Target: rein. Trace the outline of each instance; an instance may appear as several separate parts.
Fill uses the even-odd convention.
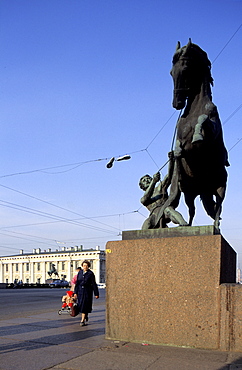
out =
[[[175,139],[175,137],[177,130],[177,126],[180,119],[182,113],[182,109],[181,109],[177,120],[174,132],[172,141],[171,150],[172,152],[173,148]]]
[[[182,113],[182,111],[181,109],[176,123],[176,124],[173,136],[171,148],[171,152],[173,149],[174,143],[177,130],[177,125]],[[159,173],[170,161],[170,157],[165,163],[158,171]]]

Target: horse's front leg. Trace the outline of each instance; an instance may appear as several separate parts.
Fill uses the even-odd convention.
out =
[[[189,221],[188,225],[191,226],[193,221],[193,219],[195,215],[195,205],[194,201],[196,197],[195,195],[184,193],[185,201],[185,202],[188,207],[189,213]]]

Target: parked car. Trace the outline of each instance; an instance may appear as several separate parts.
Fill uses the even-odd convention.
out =
[[[97,285],[99,289],[105,289],[106,288],[106,284],[104,283],[98,283]]]
[[[64,280],[57,280],[53,281],[53,282],[49,284],[50,288],[61,288],[59,287],[68,288],[69,286],[69,282]]]

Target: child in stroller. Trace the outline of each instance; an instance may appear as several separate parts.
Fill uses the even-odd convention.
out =
[[[58,311],[58,314],[61,315],[63,313],[71,313],[71,309],[73,305],[76,301],[73,296],[74,295],[73,291],[68,291],[65,293],[67,294],[62,297],[62,305],[61,310]]]

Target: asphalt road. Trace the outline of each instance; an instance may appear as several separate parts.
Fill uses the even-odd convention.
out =
[[[74,318],[67,313],[58,316],[58,312],[62,304],[61,297],[66,294],[66,289],[57,288],[53,289],[0,289],[0,370],[46,370],[91,351],[101,346],[104,340],[105,324],[105,289],[100,289],[100,299],[94,299],[93,306],[93,311],[89,317],[89,325],[85,327],[79,327],[80,315]]]
[[[65,296],[66,289],[60,288],[42,288],[40,289],[0,289],[0,320],[4,320],[12,318],[26,317],[32,314],[36,315],[49,312],[58,311],[61,307],[62,303],[61,299],[64,294]],[[99,289],[100,297],[97,301],[94,297],[95,306],[105,303],[105,289]]]
[[[94,300],[93,311],[90,315],[88,326],[80,327],[80,316],[73,318],[68,314],[58,315],[58,311],[62,306],[61,298],[65,293],[66,289],[33,289],[11,290],[0,289],[0,296],[1,301],[0,308],[0,370],[87,370],[149,370],[229,370],[242,369],[242,353],[223,352],[165,346],[155,346],[144,343],[130,343],[118,340],[105,340],[105,290],[100,290],[100,299]]]

